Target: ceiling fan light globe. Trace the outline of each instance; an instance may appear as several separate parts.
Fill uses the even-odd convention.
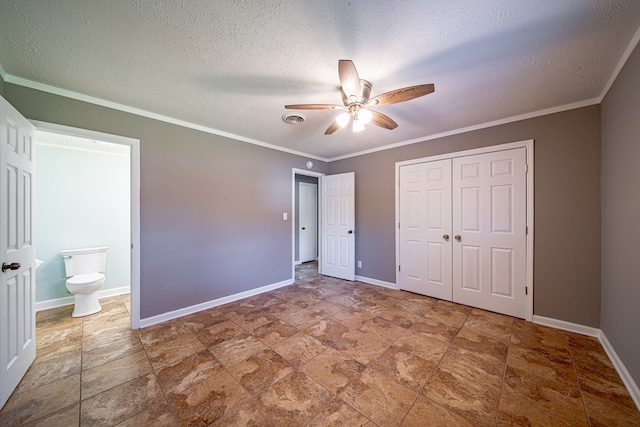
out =
[[[358,121],[362,122],[364,124],[371,122],[373,116],[371,112],[372,111],[370,111],[366,109],[361,109],[358,113]]]
[[[347,112],[343,112],[336,117],[336,121],[341,128],[345,128],[348,123],[350,119],[350,114]]]
[[[354,120],[353,123],[353,132],[362,132],[365,128],[364,123],[360,120]]]

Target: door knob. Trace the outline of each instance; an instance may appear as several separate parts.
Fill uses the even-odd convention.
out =
[[[306,230],[306,227],[303,227],[300,229],[305,230]]]
[[[450,236],[447,234],[445,234],[442,236],[445,241],[449,241]]]
[[[349,234],[353,234],[353,230],[349,230],[348,233]]]
[[[18,270],[21,266],[21,264],[17,262],[10,263],[12,264],[3,263],[1,268],[2,270],[2,272],[5,272],[7,270]]]
[[[461,236],[459,235],[455,235],[454,238],[456,241],[460,242],[461,240]]]

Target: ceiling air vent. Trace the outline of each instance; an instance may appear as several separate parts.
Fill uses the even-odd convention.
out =
[[[296,125],[294,124],[299,124],[303,123],[306,119],[306,116],[299,114],[294,114],[290,115],[284,115],[282,116],[282,120],[286,123]]]

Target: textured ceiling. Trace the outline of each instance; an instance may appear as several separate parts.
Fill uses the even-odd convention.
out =
[[[428,137],[507,118],[573,104],[597,102],[640,26],[640,0],[482,0],[415,1],[351,0],[190,1],[82,0],[51,1],[3,0],[0,5],[0,64],[8,82],[31,85],[35,82],[187,122],[217,133],[274,145],[326,159]],[[373,83],[372,96],[397,88],[433,82],[437,90],[430,95],[399,104],[377,107],[400,125],[392,131],[370,125],[359,135],[343,129],[328,137],[323,134],[336,115],[336,111],[285,111],[285,103],[339,103],[337,60],[352,59],[360,75]],[[301,125],[284,124],[282,115],[302,112],[308,119]]]

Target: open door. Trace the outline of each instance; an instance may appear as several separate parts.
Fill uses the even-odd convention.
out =
[[[331,276],[351,281],[355,280],[355,176],[353,172],[320,177],[321,193],[321,247],[320,274]]]
[[[34,360],[36,347],[35,336],[35,253],[33,237],[34,150],[34,127],[4,99],[0,97],[0,256],[1,267],[0,280],[0,408],[4,405]]]

